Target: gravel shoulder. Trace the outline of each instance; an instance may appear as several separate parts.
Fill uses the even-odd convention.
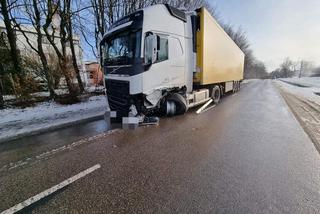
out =
[[[278,88],[280,93],[305,131],[313,142],[318,151],[320,152],[320,106],[318,103],[311,100],[303,96],[300,96],[291,92],[290,92],[283,87],[277,83],[276,82],[277,88]]]

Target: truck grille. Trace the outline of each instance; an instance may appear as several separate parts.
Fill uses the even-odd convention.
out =
[[[106,79],[106,88],[109,105],[110,109],[113,111],[117,111],[117,117],[124,117],[128,116],[130,105],[129,84],[130,83],[126,81],[112,80],[108,79],[107,81]]]

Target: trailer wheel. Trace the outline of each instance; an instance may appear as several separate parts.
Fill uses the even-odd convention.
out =
[[[240,90],[240,82],[238,81],[234,81],[233,88],[233,93],[234,93]]]
[[[167,103],[170,104],[170,102],[172,107],[172,102],[175,104],[175,112],[172,114],[172,112],[168,115],[173,115],[175,114],[177,115],[184,114],[188,109],[186,100],[181,94],[175,93],[174,94],[170,96],[167,100]],[[172,109],[174,108],[170,108]],[[168,114],[168,112],[166,113]]]
[[[219,86],[215,86],[212,88],[211,97],[213,99],[214,103],[218,103],[220,100],[221,96],[221,92]]]

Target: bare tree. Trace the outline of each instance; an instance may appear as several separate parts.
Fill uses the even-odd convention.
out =
[[[0,109],[3,109],[5,105],[4,94],[3,80],[6,73],[11,71],[7,68],[11,63],[11,58],[9,59],[8,55],[11,55],[7,53],[10,51],[7,47],[6,41],[6,37],[7,38],[5,33],[3,32],[1,32],[0,37]]]
[[[47,13],[44,15],[46,16],[44,26],[43,24],[43,29],[48,40],[52,46],[58,57],[60,66],[65,78],[68,88],[70,95],[74,96],[77,94],[77,90],[74,85],[72,81],[72,75],[71,71],[68,67],[69,57],[68,59],[66,47],[68,41],[66,28],[67,24],[67,12],[66,1],[57,1],[56,3],[51,0],[47,0],[46,5]],[[58,28],[60,29],[56,29],[56,26],[53,26],[53,18],[58,14],[60,18],[60,22]],[[56,36],[56,31],[58,31],[60,35]],[[60,39],[57,43],[56,40],[58,38]],[[58,42],[59,42],[59,46],[58,46]]]
[[[66,0],[65,2],[66,6],[66,10],[65,8],[66,13],[63,18],[65,18],[66,25],[66,29],[68,33],[68,37],[71,53],[73,67],[75,71],[80,91],[81,94],[84,90],[84,87],[82,81],[79,68],[77,63],[77,59],[75,51],[74,42],[73,32],[72,15],[71,4],[71,0]]]
[[[3,109],[5,105],[5,103],[3,95],[4,94],[3,83],[2,76],[0,76],[0,109]],[[0,69],[3,69],[1,65],[0,64]]]
[[[288,57],[286,58],[285,59],[283,63],[281,63],[280,67],[280,71],[282,75],[282,77],[286,78],[291,77],[294,75],[294,64],[292,60]]]
[[[7,0],[0,0],[1,10],[1,12],[6,29],[6,36],[7,36],[10,48],[10,53],[14,68],[15,76],[19,83],[20,85],[19,89],[20,88],[19,92],[21,97],[25,98],[28,96],[28,92],[27,92],[25,83],[24,78],[23,70],[21,64],[21,58],[19,52],[17,48],[17,40],[16,35],[12,26],[11,20],[10,17],[10,8],[9,8]]]
[[[306,60],[302,60],[298,63],[300,64],[299,75],[298,75],[300,79],[303,76],[309,76],[311,75],[314,68],[314,66],[312,62]]]
[[[30,42],[29,36],[16,18],[10,13],[11,18],[15,26],[18,30],[25,38],[27,43],[32,50],[38,55],[41,62],[47,83],[48,90],[50,95],[50,98],[54,98],[56,96],[53,85],[53,80],[50,74],[49,70],[48,61],[45,53],[43,47],[43,39],[45,36],[43,35],[42,28],[43,15],[39,6],[39,5],[43,4],[44,0],[25,0],[21,1],[15,1],[16,6],[15,9],[21,11],[25,11],[24,21],[28,20],[28,24],[32,25],[35,30],[37,39],[35,45],[31,40]]]

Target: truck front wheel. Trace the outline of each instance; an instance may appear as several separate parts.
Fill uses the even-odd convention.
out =
[[[169,116],[184,114],[188,109],[186,100],[182,95],[178,93],[175,93],[169,97],[166,102],[167,102],[167,115],[171,115]]]

